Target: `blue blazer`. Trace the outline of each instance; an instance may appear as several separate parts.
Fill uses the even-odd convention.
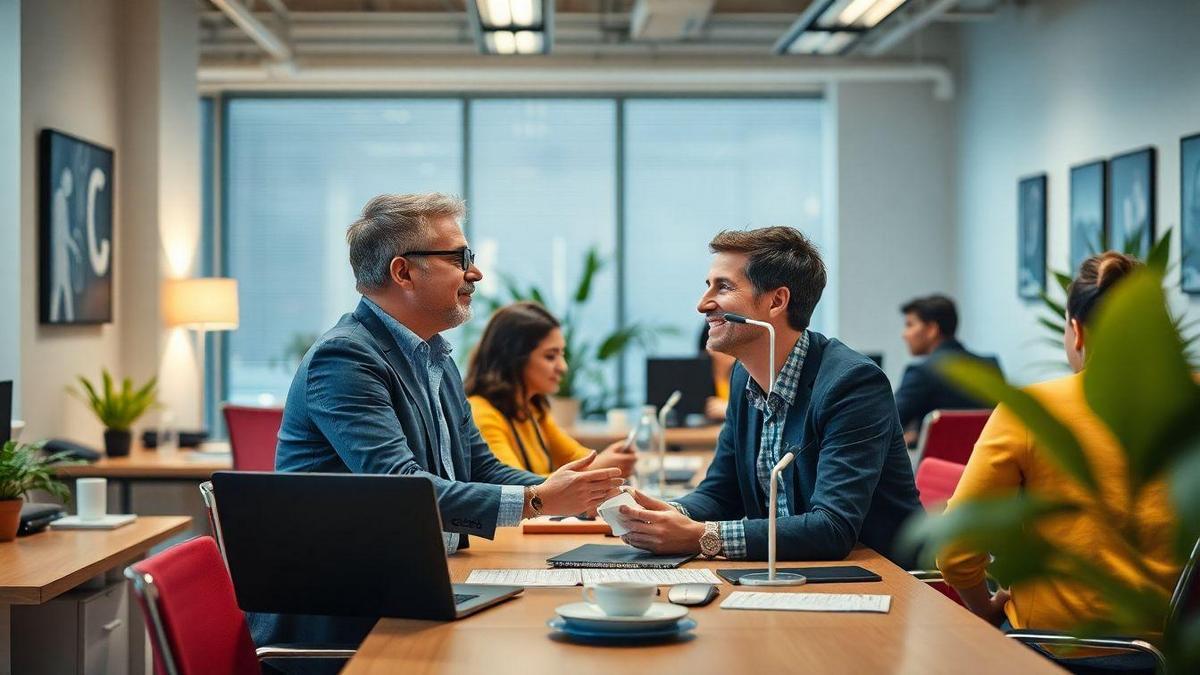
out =
[[[777,558],[784,560],[843,560],[860,541],[907,569],[912,561],[897,556],[893,540],[907,518],[922,510],[887,376],[870,360],[838,341],[810,331],[810,346],[801,370],[799,386],[783,427],[785,451],[795,451],[796,458],[780,477],[792,515],[777,519]],[[750,404],[744,390],[750,375],[739,362],[732,372],[727,417],[712,464],[695,492],[679,500],[694,519],[704,521],[748,519],[745,526],[748,559],[767,559],[768,524],[764,493],[757,479],[756,466],[764,415]]]
[[[919,425],[931,411],[941,409],[964,409],[991,408],[990,404],[971,397],[954,387],[937,372],[936,365],[939,360],[949,355],[960,355],[979,360],[1000,370],[999,361],[993,356],[981,356],[968,351],[955,339],[946,339],[928,357],[907,367],[895,395],[896,404],[902,426],[906,428],[913,424]]]
[[[456,365],[446,357],[439,399],[447,418],[455,480],[448,480],[437,451],[437,426],[425,388],[417,384],[428,379],[426,373],[415,371],[379,318],[363,301],[353,313],[346,315],[314,344],[302,361],[289,390],[277,447],[276,466],[277,471],[416,475],[427,476],[434,484],[444,530],[492,538],[497,525],[501,484],[532,485],[543,482],[540,476],[506,466],[496,460],[475,426]],[[250,613],[247,618],[256,644],[291,643],[358,645],[377,620],[365,618]],[[319,663],[290,662],[280,667],[287,672],[326,672]],[[404,518],[406,514],[390,514],[383,517]],[[466,535],[459,546],[467,547]]]

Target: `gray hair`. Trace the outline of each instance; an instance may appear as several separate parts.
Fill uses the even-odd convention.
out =
[[[384,194],[373,198],[364,207],[360,218],[348,227],[346,237],[349,248],[349,257],[359,291],[383,289],[389,284],[391,260],[405,252],[423,247],[429,238],[430,223],[433,219],[445,217],[461,219],[465,213],[465,203],[457,197],[440,193],[394,195]]]

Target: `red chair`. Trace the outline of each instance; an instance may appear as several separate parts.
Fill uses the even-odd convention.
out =
[[[920,495],[920,501],[927,511],[942,511],[946,503],[953,493],[965,469],[965,465],[940,459],[935,457],[929,457],[922,460],[917,469],[915,480]]]
[[[203,535],[174,546],[152,557],[126,568],[125,575],[131,581],[148,624],[156,675],[206,675],[214,673],[233,675],[260,675],[262,659],[307,658],[326,658],[347,659],[353,656],[354,650],[265,647],[256,650],[243,614],[237,604],[232,582],[212,538]]]
[[[923,423],[917,447],[916,458],[918,465],[923,459],[931,457],[965,465],[992,411],[986,410],[935,410],[928,414]]]
[[[270,407],[252,407],[227,404],[222,407],[229,435],[234,471],[274,471],[277,437],[281,426],[283,414],[282,408]]]

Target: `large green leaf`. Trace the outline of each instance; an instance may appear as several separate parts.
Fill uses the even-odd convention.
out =
[[[587,252],[584,263],[584,267],[574,297],[575,303],[579,304],[584,303],[588,300],[594,277],[603,268],[603,262],[596,249],[592,247]]]
[[[1006,406],[1031,432],[1052,461],[1081,485],[1096,494],[1097,482],[1074,434],[1029,394],[1008,384],[1000,373],[992,366],[971,358],[956,356],[939,360],[937,368],[957,386],[978,398]]]
[[[1183,344],[1168,313],[1160,273],[1144,267],[1123,280],[1099,304],[1087,336],[1087,365],[1084,371],[1084,392],[1089,405],[1111,430],[1124,448],[1129,460],[1131,487],[1135,490],[1159,473],[1185,450],[1186,444],[1200,432],[1200,388],[1191,375]]]

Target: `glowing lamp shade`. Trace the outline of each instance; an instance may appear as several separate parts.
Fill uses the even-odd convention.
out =
[[[239,326],[237,283],[234,278],[214,278],[171,279],[165,283],[163,291],[163,308],[165,323],[172,327],[183,327],[206,331],[233,330]]]

